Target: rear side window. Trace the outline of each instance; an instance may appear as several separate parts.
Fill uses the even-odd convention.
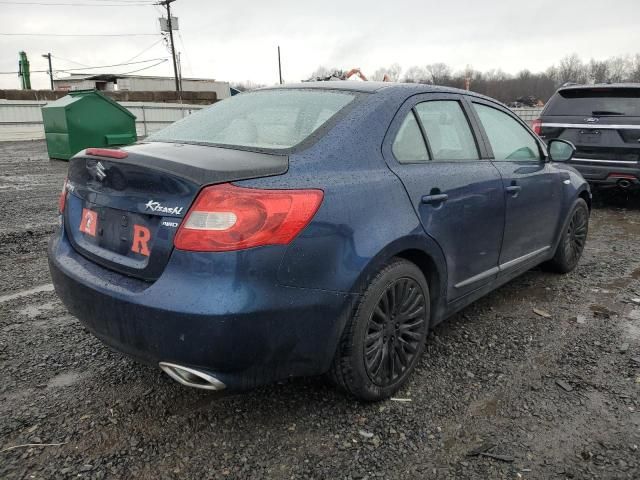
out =
[[[392,146],[392,150],[395,157],[400,163],[421,163],[429,160],[428,152],[413,111],[410,111],[404,120],[396,136]]]
[[[475,141],[467,119],[458,101],[442,100],[436,100],[417,104],[415,109],[425,131],[433,160],[450,161],[478,160],[479,156]]]
[[[480,104],[474,103],[474,107],[487,134],[496,161],[541,160],[539,147],[537,142],[531,134],[517,121],[507,114],[497,109]]]
[[[636,88],[574,88],[559,91],[552,97],[544,111],[544,115],[557,116],[623,116],[640,116],[640,89]]]
[[[149,141],[205,144],[229,146],[252,147],[263,149],[288,149],[301,143],[327,122],[355,98],[353,94],[344,92],[285,89],[259,91],[241,94],[219,102],[187,117],[150,136]]]

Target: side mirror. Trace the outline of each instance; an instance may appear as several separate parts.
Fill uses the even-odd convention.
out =
[[[577,148],[570,142],[566,140],[558,139],[551,139],[548,144],[549,157],[551,161],[556,162],[565,162],[570,160],[573,156]]]

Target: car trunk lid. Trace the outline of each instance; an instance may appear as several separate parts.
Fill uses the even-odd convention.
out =
[[[126,153],[125,159],[92,155],[82,152],[74,157],[70,162],[67,188],[69,192],[64,213],[66,232],[75,249],[98,264],[127,275],[151,281],[159,277],[166,265],[173,248],[173,239],[182,219],[201,188],[206,185],[283,174],[288,170],[288,156],[198,145],[151,142],[127,147],[121,151]]]

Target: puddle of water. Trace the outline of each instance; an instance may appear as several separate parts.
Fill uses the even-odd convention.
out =
[[[66,315],[61,317],[47,318],[43,320],[35,320],[29,324],[35,327],[42,328],[51,328],[62,327],[66,326],[70,324],[76,323],[76,319],[70,315]]]
[[[632,320],[635,320],[640,321],[640,309],[632,309],[627,315],[628,318]]]
[[[74,384],[81,380],[82,376],[81,374],[74,372],[66,372],[56,376],[49,380],[46,388],[66,387]]]
[[[606,285],[606,287],[615,289],[616,290],[622,290],[627,288],[632,281],[632,279],[628,277],[621,277],[613,280]],[[605,294],[609,294],[616,293],[609,290],[602,289],[598,292]]]
[[[15,299],[24,297],[43,292],[49,292],[55,290],[52,283],[47,284],[13,293],[11,294],[0,296],[0,303],[4,303]]]
[[[497,412],[498,401],[495,397],[482,402],[477,409],[477,413],[486,416],[495,416]]]
[[[30,305],[18,310],[18,314],[25,315],[30,318],[34,318],[47,311],[51,310],[55,308],[56,302],[48,302],[43,304],[37,305]]]
[[[628,337],[634,340],[640,340],[640,326],[639,326],[635,324],[631,323],[627,325],[626,324],[626,328]]]

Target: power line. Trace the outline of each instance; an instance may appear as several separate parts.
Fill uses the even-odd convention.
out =
[[[90,69],[109,68],[119,66],[123,66],[140,64],[155,61],[161,61],[158,63],[162,63],[168,60],[165,58],[154,58],[145,60],[133,62],[126,62],[117,64],[97,66],[88,66],[84,69]],[[53,72],[60,73],[73,73],[73,71],[78,69],[57,69]],[[47,70],[31,70],[31,73],[47,73]],[[20,72],[15,71],[10,72],[0,72],[0,74],[16,74]]]
[[[21,72],[16,71],[13,71],[9,72],[0,72],[0,76],[1,75],[17,74]],[[48,73],[48,70],[30,70],[30,73]]]
[[[142,6],[146,6],[155,5],[152,3],[141,3],[143,2],[135,3],[113,3],[109,4],[95,3],[61,3],[25,2],[21,2],[7,1],[1,0],[0,4],[10,5],[33,6],[63,6],[86,7],[103,7]]]
[[[131,4],[135,5],[138,4],[144,4],[155,5],[154,1],[148,0],[80,0],[83,2],[96,2],[117,3],[126,5]],[[8,1],[10,0],[5,0]]]
[[[52,57],[53,58],[78,65],[84,67],[89,67],[88,65],[72,60],[67,59],[62,57],[51,55]]]
[[[165,62],[169,60],[168,59],[164,59],[152,65],[148,66],[138,69],[126,72],[119,73],[116,75],[124,75],[134,73],[152,68]]]
[[[144,49],[140,52],[134,56],[127,60],[128,63],[136,58],[137,58],[144,53],[145,53],[151,49],[156,45],[164,40],[164,38],[160,38],[160,39],[156,41],[148,47]]]
[[[190,58],[186,50],[186,46],[181,34],[180,30],[178,30],[178,35],[180,39],[187,62],[190,73],[190,75],[194,75]]]
[[[162,61],[166,61],[167,59],[163,57],[156,58],[144,60],[132,62],[125,62],[117,64],[88,67],[87,69],[110,68],[111,67],[131,65],[146,63],[153,61],[161,60]],[[59,72],[69,72],[72,70],[78,70],[76,69],[67,69],[65,70],[56,70]]]
[[[129,33],[107,34],[62,34],[40,33],[0,33],[0,36],[38,36],[61,37],[114,37],[137,36],[155,36],[159,34],[155,33]]]

